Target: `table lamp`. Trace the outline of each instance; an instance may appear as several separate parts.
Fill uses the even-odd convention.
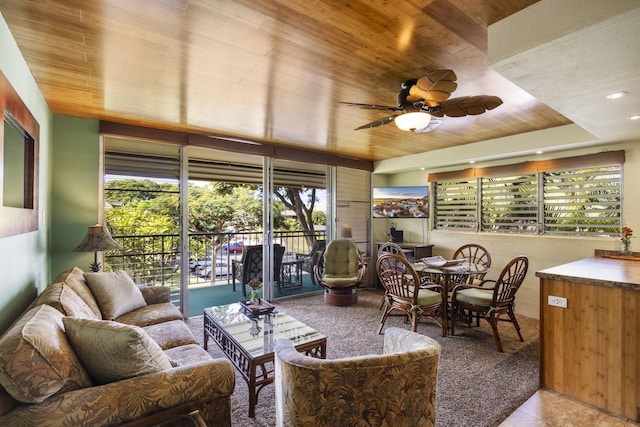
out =
[[[88,231],[82,242],[77,247],[72,250],[75,252],[94,252],[94,263],[90,264],[91,271],[98,272],[101,270],[101,265],[98,261],[98,252],[101,251],[113,249],[124,249],[124,247],[117,243],[111,236],[107,227],[99,224],[89,226]]]
[[[340,237],[343,239],[348,239],[352,238],[352,229],[350,225],[344,225],[341,229],[340,233]]]

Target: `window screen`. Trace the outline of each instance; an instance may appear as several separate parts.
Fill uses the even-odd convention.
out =
[[[478,222],[477,205],[477,179],[469,180],[462,180],[439,182],[435,184],[434,207],[435,229],[459,229],[476,231]]]
[[[538,209],[537,180],[534,174],[529,175],[491,178],[482,178],[482,223],[481,227],[482,231],[499,232],[538,233]]]
[[[622,184],[621,165],[553,172],[544,173],[544,230],[545,234],[564,235],[618,235],[621,224],[621,190]]]

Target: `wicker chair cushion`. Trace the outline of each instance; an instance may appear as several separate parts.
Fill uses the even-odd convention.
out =
[[[327,247],[325,252],[324,277],[332,279],[343,278],[349,278],[354,279],[358,277],[359,261],[359,255],[357,246],[352,241],[346,240],[333,240]]]
[[[493,290],[482,290],[471,288],[461,290],[456,293],[456,297],[457,301],[464,303],[470,304],[481,307],[489,307],[491,304],[493,296]]]
[[[436,292],[426,289],[420,289],[418,294],[417,303],[420,306],[427,306],[442,303],[442,297],[440,293]],[[403,299],[393,295],[393,299],[399,302],[407,305],[411,305],[412,301],[408,299]]]

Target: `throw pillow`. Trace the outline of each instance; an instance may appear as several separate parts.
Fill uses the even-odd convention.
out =
[[[52,283],[40,294],[36,300],[35,305],[47,304],[51,306],[67,316],[91,319],[99,319],[94,312],[71,288],[63,283]]]
[[[94,296],[99,306],[102,313],[102,318],[106,320],[114,320],[122,315],[141,307],[146,306],[146,302],[141,292],[127,273],[122,270],[112,272],[90,272],[84,273],[84,277],[87,284]]]
[[[0,383],[9,394],[16,400],[27,403],[39,403],[56,393],[89,387],[93,385],[90,378],[76,356],[64,332],[62,320],[64,315],[50,305],[39,305],[26,312],[0,339]]]
[[[103,384],[169,369],[173,366],[158,344],[151,339],[142,328],[116,322],[65,317],[63,321],[66,330],[67,336],[79,359],[96,383]]]
[[[73,269],[67,270],[59,274],[53,282],[54,283],[63,283],[71,288],[91,309],[95,314],[95,318],[101,318],[101,311],[91,291],[88,287],[84,278],[84,273],[79,267],[74,267]]]

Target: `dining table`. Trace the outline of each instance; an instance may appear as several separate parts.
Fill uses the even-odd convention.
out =
[[[479,275],[486,274],[488,270],[486,266],[465,261],[456,265],[440,266],[427,264],[421,260],[411,264],[420,277],[423,284],[434,283],[442,285],[447,295],[447,303],[445,307],[445,316],[452,316],[446,321],[450,322],[454,322],[451,306],[451,293],[455,286],[472,282],[473,277]],[[447,332],[451,329],[447,327]]]
[[[478,275],[485,274],[488,270],[484,265],[480,264],[470,263],[466,261],[456,265],[450,266],[440,266],[425,264],[422,260],[412,264],[417,273],[424,279],[428,279],[432,283],[442,284],[448,295],[457,284],[469,283],[470,277],[474,277]]]

